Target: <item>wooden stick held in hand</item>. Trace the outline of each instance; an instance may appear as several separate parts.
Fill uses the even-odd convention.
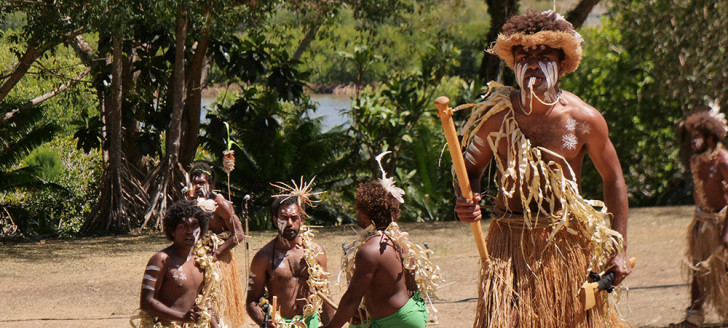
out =
[[[448,106],[450,99],[443,96],[437,98],[434,103],[438,110],[437,115],[441,120],[453,163],[453,166],[457,177],[461,192],[464,198],[472,200],[473,195],[465,165],[461,148],[458,136],[452,117],[453,110]],[[480,221],[471,222],[471,227],[481,260],[487,262],[489,257]]]

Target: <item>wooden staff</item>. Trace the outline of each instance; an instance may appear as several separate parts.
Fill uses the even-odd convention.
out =
[[[448,105],[450,100],[446,96],[441,96],[436,99],[434,103],[437,109],[437,115],[441,120],[453,163],[453,165],[463,198],[472,200],[473,196],[461,149],[460,143],[458,137],[452,117],[453,111]],[[485,240],[480,221],[471,222],[471,227],[481,260],[486,263],[489,259],[489,256],[485,242]]]

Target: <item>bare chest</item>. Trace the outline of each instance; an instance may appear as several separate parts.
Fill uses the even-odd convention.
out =
[[[163,284],[163,288],[168,290],[173,291],[177,294],[190,293],[196,294],[204,279],[204,273],[195,264],[194,259],[183,263],[172,263],[168,265],[168,269],[165,275],[165,284]]]
[[[579,158],[583,150],[587,135],[590,131],[589,123],[576,120],[567,114],[557,115],[520,115],[516,114],[515,117],[518,127],[525,138],[529,140],[532,146],[545,148],[571,162],[575,159]],[[548,153],[543,153],[544,160],[554,160],[557,158]]]
[[[270,270],[271,274],[271,284],[284,285],[289,285],[296,284],[301,280],[307,280],[309,276],[308,274],[306,261],[303,257],[303,249],[295,248],[285,252],[283,251],[274,251],[271,261],[271,266]]]

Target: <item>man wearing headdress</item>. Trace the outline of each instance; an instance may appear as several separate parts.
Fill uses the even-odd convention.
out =
[[[250,278],[248,283],[247,310],[251,318],[259,325],[267,327],[319,327],[322,321],[327,324],[333,315],[335,309],[328,303],[330,299],[326,253],[322,247],[313,241],[313,231],[305,223],[306,217],[305,206],[312,205],[312,196],[319,193],[308,192],[312,182],[306,184],[302,182],[300,186],[295,183],[291,186],[281,183],[275,186],[283,190],[282,194],[274,196],[272,207],[273,221],[278,231],[277,236],[258,251],[255,255],[250,266]],[[277,299],[279,308],[271,310],[268,316],[262,304],[271,304],[274,295]]]
[[[428,313],[425,301],[433,298],[437,283],[440,279],[439,267],[431,263],[428,257],[431,252],[410,241],[407,233],[400,230],[397,222],[400,215],[400,203],[404,202],[402,189],[394,186],[393,178],[387,178],[382,168],[383,178],[363,184],[357,190],[355,207],[358,226],[364,229],[359,239],[346,248],[343,268],[349,281],[349,285],[328,328],[340,328],[353,317],[363,321],[361,327],[400,328],[425,328],[428,321]],[[381,160],[381,154],[376,160]]]
[[[685,126],[691,137],[691,147],[694,153],[691,159],[690,165],[694,182],[694,197],[696,205],[694,217],[688,229],[687,236],[688,241],[687,260],[690,264],[689,269],[691,302],[686,311],[686,319],[682,322],[669,327],[701,327],[704,321],[704,307],[709,306],[714,308],[724,322],[728,322],[728,252],[728,232],[726,225],[726,207],[728,201],[728,154],[721,142],[725,137],[728,129],[724,115],[720,113],[718,104],[711,104],[711,110],[702,111],[691,115],[685,120]]]
[[[608,136],[608,128],[602,114],[575,95],[559,88],[559,78],[577,69],[582,56],[581,37],[564,18],[552,11],[540,12],[529,11],[508,20],[490,51],[500,57],[514,71],[520,90],[490,82],[491,92],[487,99],[473,108],[473,114],[464,127],[465,164],[474,195],[474,200],[456,199],[456,212],[463,222],[473,222],[481,219],[480,201],[481,177],[492,159],[496,166],[496,181],[498,188],[487,239],[490,258],[483,266],[475,327],[618,327],[623,325],[616,310],[607,300],[603,293],[598,293],[595,306],[586,312],[578,290],[587,281],[589,272],[614,271],[615,287],[632,271],[626,256],[627,202],[626,186],[616,152]],[[605,203],[584,200],[580,195],[580,181],[583,158],[588,154],[602,178]]]
[[[215,307],[216,312],[219,317],[221,326],[234,328],[242,326],[245,320],[244,309],[244,295],[245,291],[237,259],[232,249],[242,241],[244,237],[243,229],[239,219],[235,213],[231,203],[220,194],[213,192],[215,184],[215,175],[212,167],[205,162],[198,162],[192,168],[190,172],[191,189],[193,193],[192,197],[196,198],[200,207],[214,214],[209,223],[209,233],[201,239],[202,245],[210,252],[220,277],[220,292]]]

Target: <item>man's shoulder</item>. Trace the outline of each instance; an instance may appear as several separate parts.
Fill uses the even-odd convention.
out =
[[[253,260],[260,257],[264,258],[268,258],[272,256],[273,250],[273,246],[275,242],[275,237],[274,239],[268,242],[255,253]]]
[[[170,257],[171,246],[156,252],[149,260],[149,264],[153,264],[161,268],[167,261]]]

